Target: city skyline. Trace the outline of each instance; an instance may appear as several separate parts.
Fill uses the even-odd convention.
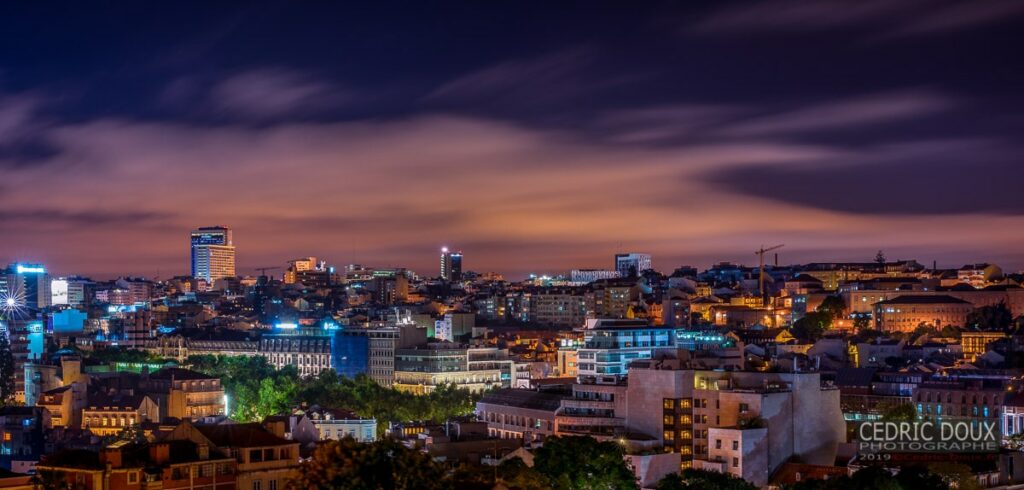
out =
[[[54,30],[52,11],[36,6],[4,6],[4,13],[21,21],[1,35],[0,120],[0,261],[44,263],[55,272],[103,277],[130,275],[170,277],[190,272],[183,237],[194,227],[223,223],[237,231],[238,271],[245,274],[301,256],[434,272],[438,248],[446,244],[467,252],[466,270],[499,272],[511,277],[609,266],[610,255],[633,250],[652,254],[656,270],[726,261],[755,264],[754,249],[785,242],[781,262],[870,261],[876,251],[950,268],[985,260],[1011,271],[1024,269],[1024,199],[1018,198],[1022,76],[1015,51],[1021,40],[1021,5],[996,1],[964,12],[943,2],[868,2],[857,11],[815,0],[809,14],[768,1],[749,4],[546,6],[542,17],[527,6],[447,9],[322,6],[306,9],[264,2],[241,8],[202,5],[210,14],[196,19],[196,4],[167,6],[65,7],[69,19]]]

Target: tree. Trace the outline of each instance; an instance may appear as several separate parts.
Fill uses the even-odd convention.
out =
[[[875,257],[874,261],[878,264],[882,266],[884,266],[887,262],[886,256],[882,250],[878,250]]]
[[[987,331],[1005,330],[1009,330],[1013,323],[1012,313],[1004,300],[997,304],[980,307],[969,313],[966,319],[966,327]]]
[[[528,466],[519,458],[512,458],[501,463],[497,468],[498,477],[501,483],[513,490],[545,490],[549,488],[549,484],[545,476],[533,468]]]
[[[636,478],[623,459],[624,451],[619,443],[608,441],[600,442],[589,436],[555,436],[546,439],[543,446],[535,451],[535,470],[546,477],[551,488],[562,490],[584,490],[599,489],[616,490],[637,489]]]
[[[914,421],[917,417],[917,413],[915,408],[912,404],[904,403],[886,406],[882,410],[882,420],[888,422],[909,422]]]
[[[359,490],[366,489],[389,490],[432,490],[452,487],[443,468],[424,452],[409,449],[396,441],[388,439],[367,444],[357,442],[350,437],[340,440],[327,442],[316,449],[310,461],[305,464],[299,474],[286,482],[286,488],[296,490],[327,488],[338,490]]]
[[[958,490],[981,490],[982,487],[975,478],[970,468],[963,464],[951,462],[937,462],[928,465],[927,469],[932,474],[936,475],[951,488],[955,488]]]
[[[818,340],[823,334],[827,330],[831,327],[832,319],[828,313],[815,311],[807,314],[803,317],[796,321],[791,329],[791,333],[800,340],[812,342]]]
[[[661,479],[655,486],[655,490],[684,490],[687,488],[685,482],[679,473],[670,473]]]
[[[0,332],[0,406],[6,406],[13,402],[15,394],[15,365],[8,332]]]
[[[695,490],[754,490],[758,488],[742,479],[729,474],[715,471],[699,470],[690,468],[683,471],[682,475],[675,478],[668,478],[674,475],[663,478],[656,486],[656,490],[674,490],[678,489]]]
[[[828,295],[816,309],[817,312],[828,314],[833,322],[844,317],[846,309],[846,304],[840,296],[834,295]]]
[[[860,332],[871,329],[871,319],[868,315],[864,314],[854,314],[853,317],[853,325],[855,332]]]

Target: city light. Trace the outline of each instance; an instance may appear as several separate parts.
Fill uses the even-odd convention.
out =
[[[280,323],[276,323],[275,328],[283,330],[293,330],[298,328],[298,324],[290,322],[284,322]]]
[[[41,266],[30,266],[19,264],[15,267],[18,274],[42,274],[46,272],[45,268]]]

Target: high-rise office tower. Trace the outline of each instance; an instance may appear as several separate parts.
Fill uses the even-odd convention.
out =
[[[451,251],[446,247],[442,247],[441,254],[440,270],[442,279],[450,281],[457,281],[461,279],[462,275],[462,251],[456,252]]]
[[[635,277],[644,271],[652,268],[651,261],[651,255],[642,253],[626,253],[615,255],[615,268],[619,273],[619,277]]]
[[[33,314],[52,305],[52,299],[50,278],[44,266],[37,264],[29,264],[19,263],[10,265],[5,269],[0,269],[0,299],[5,302],[4,306],[10,309],[17,308]]]
[[[193,277],[206,280],[209,284],[218,279],[235,276],[235,247],[233,246],[231,229],[223,226],[197,228],[191,232],[191,271]]]

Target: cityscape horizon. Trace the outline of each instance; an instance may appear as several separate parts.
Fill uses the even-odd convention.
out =
[[[1024,56],[1024,0],[718,0],[710,2],[476,2],[468,0],[356,2],[110,2],[56,0],[0,3],[0,240],[0,490],[1024,490]]]

